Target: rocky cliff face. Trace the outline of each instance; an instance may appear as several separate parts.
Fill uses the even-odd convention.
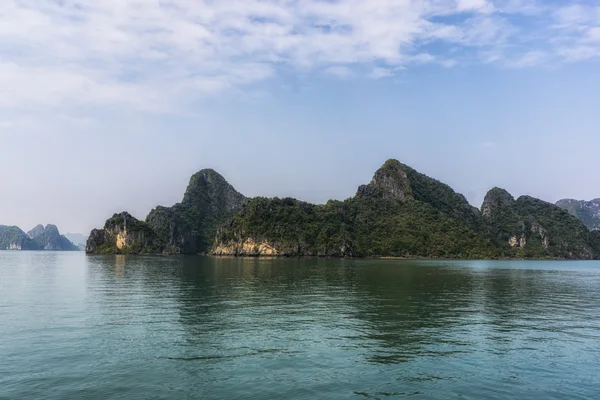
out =
[[[16,226],[8,226],[0,225],[0,250],[39,250],[38,246],[34,243],[32,239],[28,237],[26,233]]]
[[[408,167],[395,160],[388,160],[374,175],[372,180],[369,184],[360,186],[357,191],[357,197],[373,197],[394,200],[403,202],[412,199],[412,194],[411,183],[407,174]]]
[[[240,209],[246,199],[243,195],[238,192],[219,174],[211,169],[204,169],[192,176],[181,203],[169,208],[160,206],[151,211],[146,221],[157,233],[162,240],[175,252],[187,254],[199,252],[203,253],[208,252],[213,244],[218,225],[224,222]]]
[[[488,192],[485,197],[481,209],[482,215],[486,218],[490,219],[496,216],[496,213],[501,212],[504,208],[513,206],[515,202],[514,197],[504,189],[499,188],[495,187]]]
[[[225,255],[234,256],[279,256],[284,255],[291,256],[295,255],[296,249],[287,249],[283,248],[277,244],[272,244],[265,241],[258,241],[248,236],[244,241],[235,241],[233,240],[226,243],[216,243],[212,250],[212,254],[221,256]]]
[[[159,206],[153,209],[147,217],[145,223],[137,220],[126,213],[119,214],[108,221],[104,229],[92,231],[86,247],[87,253],[125,252],[117,245],[121,243],[129,252],[146,253],[192,254],[208,252],[213,244],[218,225],[231,218],[236,211],[240,209],[246,198],[235,190],[221,175],[210,169],[200,171],[192,176],[182,201],[172,207]],[[128,221],[127,240],[117,239],[123,236],[120,220]],[[131,231],[132,221],[138,229],[135,234]],[[118,221],[114,220],[118,216]]]
[[[159,254],[165,251],[165,243],[160,240],[152,228],[147,224],[136,219],[126,212],[114,215],[106,222],[103,229],[95,229],[91,232],[86,245],[86,253],[91,254]]]
[[[38,225],[28,232],[27,234],[33,241],[39,249],[57,251],[76,251],[80,249],[69,241],[65,236],[61,235],[58,229],[55,225],[48,224],[46,227]]]
[[[588,201],[569,199],[558,200],[556,204],[560,208],[564,209],[584,223],[589,230],[600,230],[600,199],[596,199]]]

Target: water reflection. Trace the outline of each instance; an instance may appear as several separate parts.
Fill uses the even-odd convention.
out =
[[[552,396],[542,382],[559,374],[579,382],[568,370],[547,366],[549,360],[564,359],[571,369],[573,362],[597,363],[598,352],[592,345],[599,338],[600,320],[597,313],[600,302],[598,270],[573,272],[549,268],[525,269],[513,265],[465,262],[416,262],[412,261],[175,257],[90,257],[87,261],[87,283],[92,303],[100,308],[94,323],[103,326],[117,323],[126,326],[113,332],[130,345],[126,352],[172,368],[173,379],[201,382],[201,392],[214,397],[229,396],[232,384],[265,398],[298,397],[299,388],[315,387],[313,394],[342,392],[363,397],[403,396],[418,393],[433,394],[448,384],[455,395],[474,390],[478,397],[511,397],[517,383],[542,374],[533,399],[542,394]],[[468,383],[469,377],[477,377],[477,381]]]

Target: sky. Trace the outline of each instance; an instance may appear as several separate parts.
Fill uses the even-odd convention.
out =
[[[600,146],[600,2],[589,0],[225,0],[2,0],[0,22],[0,223],[28,230],[39,223],[55,223],[62,232],[88,233],[116,212],[127,210],[142,220],[155,205],[169,206],[181,200],[191,174],[203,168],[214,168],[245,196],[289,196],[318,203],[351,197],[388,158],[394,158],[452,186],[478,208],[490,187],[501,186],[516,196],[527,194],[552,202],[565,197],[585,199],[600,197],[598,158]]]

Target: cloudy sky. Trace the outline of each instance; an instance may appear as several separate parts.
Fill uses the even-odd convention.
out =
[[[516,196],[526,193],[552,202],[564,197],[588,199],[600,196],[598,157],[600,146],[600,4],[591,0],[108,0],[3,0],[0,12],[0,224],[16,224],[27,230],[39,223],[56,223],[63,232],[89,232],[114,212],[128,210],[141,219],[155,204],[170,205],[181,199],[191,173],[210,166],[223,175],[245,195],[290,196],[314,202],[350,197],[387,158],[396,158],[456,188],[477,207],[490,187],[503,186]]]

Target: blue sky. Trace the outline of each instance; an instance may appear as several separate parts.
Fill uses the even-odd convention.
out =
[[[395,158],[451,185],[478,208],[488,188],[501,185],[515,195],[529,194],[552,202],[564,197],[589,199],[600,196],[600,176],[596,173],[600,120],[600,6],[596,1],[472,0],[394,0],[363,1],[287,0],[245,1],[107,0],[101,2],[76,0],[7,0],[0,15],[0,168],[3,172],[0,222],[29,229],[38,223],[55,223],[63,231],[89,232],[114,212],[128,210],[141,219],[155,204],[170,205],[180,200],[191,173],[208,166],[220,172],[245,195],[290,196],[314,202],[347,198],[388,158]]]

